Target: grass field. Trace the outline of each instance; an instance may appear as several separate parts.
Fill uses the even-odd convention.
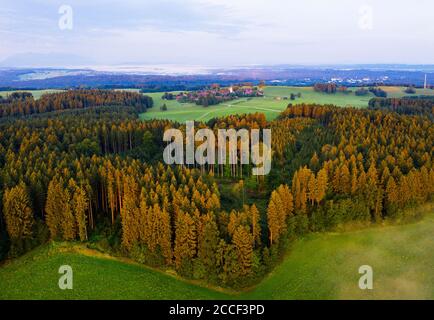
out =
[[[421,221],[407,225],[376,227],[354,232],[314,234],[296,242],[283,262],[253,290],[237,294],[217,291],[180,280],[173,276],[149,269],[134,263],[109,257],[86,249],[72,252],[57,244],[42,247],[0,268],[0,299],[207,299],[379,299],[434,299],[434,249],[434,212],[432,210]],[[74,271],[74,289],[63,291],[58,288],[58,268],[63,264],[71,265]],[[374,289],[363,291],[358,288],[358,268],[362,265],[370,265],[374,271]]]
[[[261,283],[245,297],[257,299],[265,298],[270,299],[434,299],[434,236],[434,213],[430,213],[423,221],[401,226],[377,227],[360,231],[335,234],[331,233],[311,235],[297,243],[287,258]],[[362,265],[368,265],[373,268],[374,280],[374,290],[360,290],[358,286],[359,275],[358,268]]]
[[[296,104],[301,103],[333,104],[341,107],[350,106],[361,108],[367,107],[370,99],[374,97],[370,92],[367,96],[359,97],[354,94],[355,88],[350,89],[354,92],[347,94],[342,93],[330,94],[315,92],[312,87],[295,87],[271,86],[264,89],[264,98],[245,98],[227,102],[214,106],[204,107],[189,103],[182,104],[175,101],[161,100],[163,93],[145,93],[153,98],[154,102],[154,107],[147,112],[140,115],[141,119],[145,120],[154,119],[167,119],[180,122],[184,122],[188,120],[206,121],[212,118],[225,116],[231,114],[236,114],[260,112],[264,113],[269,120],[274,119],[290,103]],[[388,97],[394,97],[398,98],[404,96],[405,87],[381,87],[388,92]],[[47,93],[57,92],[62,90],[46,89],[48,90],[29,90],[37,100],[42,94]],[[298,98],[294,101],[282,99],[288,97],[292,94],[301,93],[301,98]],[[0,96],[4,97],[14,91],[0,91]],[[167,107],[168,111],[161,111],[160,108],[165,103]],[[434,90],[427,90],[426,95],[434,95]],[[416,89],[418,95],[424,94],[424,90]],[[118,89],[121,90],[127,90],[139,92],[139,89]]]
[[[182,104],[175,101],[166,101],[161,99],[162,93],[150,93],[154,101],[154,107],[145,113],[141,114],[141,118],[145,120],[154,119],[167,119],[180,122],[184,122],[188,120],[206,121],[212,118],[233,114],[249,113],[260,112],[264,113],[269,120],[274,119],[290,103],[307,103],[332,104],[343,107],[348,106],[352,106],[361,108],[367,107],[369,100],[375,96],[370,93],[366,96],[360,97],[356,96],[354,92],[347,94],[342,93],[330,94],[315,92],[312,87],[285,87],[273,86],[264,88],[264,98],[239,99],[214,106],[204,107],[189,103]],[[405,95],[403,87],[382,87],[387,92],[389,97],[401,97]],[[284,97],[289,97],[291,93],[301,93],[301,98],[297,98],[295,101],[287,100],[283,100]],[[161,111],[160,107],[165,103],[168,109],[167,111]],[[434,90],[427,90],[427,94],[434,95]],[[417,94],[423,94],[423,89],[417,89]]]
[[[181,281],[157,271],[145,268],[139,265],[102,257],[98,254],[91,256],[81,253],[61,249],[59,243],[42,247],[32,252],[4,267],[0,267],[0,299],[145,299],[221,299],[226,297],[224,294]],[[69,265],[73,268],[74,278],[74,290],[60,290],[58,286],[59,275],[58,270],[61,265]]]

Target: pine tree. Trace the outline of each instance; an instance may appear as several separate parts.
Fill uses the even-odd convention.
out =
[[[232,237],[236,229],[239,224],[239,218],[238,213],[234,210],[232,210],[229,215],[229,222],[227,227],[229,235]]]
[[[319,159],[317,154],[316,151],[310,160],[309,165],[311,169],[316,171],[318,169],[319,165]]]
[[[294,201],[295,209],[297,209],[297,210],[301,208],[301,183],[298,174],[298,172],[296,171],[293,178],[292,185],[292,192],[294,196]]]
[[[378,175],[377,170],[374,164],[372,163],[368,170],[367,174],[368,184],[372,187],[374,187],[378,185]]]
[[[334,193],[341,193],[342,188],[341,181],[341,168],[339,167],[337,167],[334,172],[332,183],[332,185]]]
[[[63,209],[61,213],[62,218],[61,223],[62,234],[63,240],[74,240],[76,237],[76,221],[73,213],[73,209],[71,206],[71,197],[69,192],[66,188],[62,188],[61,193],[62,200],[63,204]]]
[[[238,253],[235,247],[235,245],[231,244],[226,244],[222,239],[219,244],[218,253],[217,252],[218,260],[218,265],[221,270],[219,275],[223,283],[227,285],[231,285],[238,280],[240,273],[239,261],[238,257]]]
[[[392,205],[397,203],[399,199],[398,189],[395,181],[393,177],[391,176],[388,181],[387,183],[386,192],[386,199],[388,204],[392,204]]]
[[[362,189],[362,190],[366,188],[366,183],[367,179],[365,171],[363,169],[359,171],[361,172],[360,173],[358,179],[358,189]]]
[[[308,182],[308,199],[310,200],[312,207],[317,197],[318,190],[317,189],[317,181],[314,175],[315,174],[312,174],[309,179]]]
[[[175,245],[174,252],[175,266],[177,270],[184,274],[188,275],[192,275],[192,261],[196,254],[197,246],[197,235],[196,224],[192,217],[187,213],[179,212],[177,218],[175,236]]]
[[[376,221],[379,219],[379,214],[378,210],[379,206],[379,202],[378,198],[379,198],[378,176],[377,171],[373,163],[371,163],[370,167],[368,170],[367,174],[367,178],[365,192],[365,196],[368,204],[371,210],[371,212],[373,216]]]
[[[88,199],[85,190],[81,187],[76,186],[74,193],[72,203],[74,213],[78,229],[78,234],[81,241],[87,241],[88,238],[87,233],[87,221]]]
[[[46,204],[45,208],[46,214],[46,223],[49,229],[50,233],[52,239],[56,239],[62,236],[62,213],[64,209],[63,180],[55,177],[50,181],[48,188]]]
[[[351,195],[355,195],[357,192],[359,187],[358,182],[358,171],[356,166],[355,165],[352,169],[351,174]]]
[[[278,242],[280,234],[280,226],[279,215],[278,210],[274,201],[270,200],[267,211],[267,219],[269,231],[269,236],[270,246],[277,242]]]
[[[170,215],[165,209],[161,210],[158,218],[159,224],[158,233],[159,231],[159,244],[167,265],[172,265],[172,251],[171,238],[171,234]]]
[[[324,198],[325,198],[327,190],[328,185],[328,181],[327,170],[323,168],[318,172],[317,177],[317,186],[315,199],[318,205]]]
[[[116,204],[115,206],[116,200],[115,179],[115,178],[111,169],[111,165],[109,165],[107,169],[107,188],[109,204],[110,209],[111,213],[111,217],[112,225],[114,224],[115,216]]]
[[[294,198],[287,184],[284,185],[280,185],[277,190],[278,193],[282,202],[283,208],[284,208],[285,218],[284,218],[286,221],[286,218],[293,215],[294,207]]]
[[[241,277],[251,273],[252,265],[253,254],[252,237],[251,233],[243,226],[238,226],[233,236],[232,241],[236,249],[238,258],[238,263]]]
[[[286,206],[283,200],[279,191],[279,189],[277,189],[273,191],[271,195],[270,202],[273,202],[276,208],[277,213],[277,217],[279,225],[279,236],[284,233],[286,232],[287,228],[286,221],[287,215],[287,211]]]
[[[198,256],[208,273],[208,278],[216,273],[217,271],[216,267],[217,263],[217,252],[220,239],[219,238],[219,233],[217,225],[214,216],[211,214],[207,214],[209,215],[204,216],[203,227],[199,236],[198,247]]]
[[[340,174],[340,191],[344,194],[345,194],[349,195],[351,191],[351,181],[350,172],[346,164],[345,164],[341,167]]]
[[[11,250],[13,254],[20,254],[23,250],[23,241],[32,237],[32,228],[35,222],[28,192],[26,186],[22,181],[18,185],[11,189],[5,191],[3,199],[3,212],[6,224],[6,229],[10,238],[12,246]]]
[[[252,230],[253,240],[254,244],[256,247],[260,247],[261,243],[261,233],[260,218],[260,214],[255,204],[254,204],[250,207],[250,211]]]
[[[140,213],[139,204],[139,188],[137,183],[134,178],[135,177],[126,176],[124,180],[124,192],[121,210],[122,234],[122,244],[127,250],[131,250],[132,247],[138,242],[139,238],[139,231],[138,218]]]
[[[301,191],[300,196],[300,213],[303,214],[307,213],[307,193],[305,188],[304,187]]]
[[[377,190],[375,202],[374,214],[375,220],[376,222],[380,222],[382,217],[383,201],[383,199],[384,193],[382,188],[377,188]]]

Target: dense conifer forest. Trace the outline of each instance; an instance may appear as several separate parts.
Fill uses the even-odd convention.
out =
[[[152,99],[148,97],[135,92],[108,90],[69,90],[63,92],[44,94],[40,99],[35,100],[31,93],[23,92],[15,92],[5,98],[0,96],[0,117],[19,116],[63,110],[72,109],[80,109],[99,106],[132,106],[136,107],[138,112],[145,112],[147,108],[152,108]]]
[[[370,100],[369,104],[369,108],[376,110],[385,110],[394,111],[402,114],[413,115],[426,115],[432,118],[434,117],[434,97],[430,96],[408,96],[410,97],[396,98],[374,98]]]
[[[48,94],[37,100],[26,94],[17,94],[1,100],[0,145],[1,212],[0,217],[0,258],[15,257],[49,240],[80,241],[112,254],[130,257],[144,264],[164,269],[172,269],[182,276],[228,287],[244,287],[254,284],[272,269],[293,240],[307,233],[330,230],[347,223],[366,225],[387,220],[403,220],[405,209],[431,201],[434,194],[433,144],[434,138],[433,118],[426,112],[408,112],[413,103],[402,109],[392,100],[375,100],[371,109],[340,108],[329,105],[289,105],[276,120],[268,121],[262,113],[229,116],[195,124],[199,128],[272,129],[273,160],[271,174],[263,177],[251,176],[250,165],[169,166],[162,163],[164,129],[175,127],[185,131],[185,125],[164,120],[140,121],[138,115],[152,106],[152,99],[137,93],[95,90],[73,90],[62,93]],[[426,108],[423,102],[414,101],[415,108]]]

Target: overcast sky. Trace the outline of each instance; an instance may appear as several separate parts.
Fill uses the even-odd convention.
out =
[[[381,63],[434,64],[434,0],[405,1],[401,0],[188,0],[125,0],[119,1],[103,0],[34,0],[22,1],[0,0],[0,60],[22,54],[72,55],[82,57],[82,61],[98,65],[119,64],[173,64],[226,66],[260,64],[326,64]],[[59,28],[59,20],[65,14],[59,14],[59,8],[65,4],[72,8],[72,30]]]

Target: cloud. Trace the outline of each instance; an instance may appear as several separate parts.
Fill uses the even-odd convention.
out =
[[[125,0],[121,2],[112,0],[75,1],[33,0],[24,2],[15,1],[4,4],[0,10],[0,59],[15,54],[26,52],[44,53],[53,52],[84,56],[103,64],[127,62],[146,63],[171,63],[219,65],[239,64],[324,63],[356,62],[361,63],[389,62],[418,63],[434,63],[434,44],[429,36],[434,30],[433,18],[434,4],[429,0],[421,0],[413,6],[402,0],[385,0],[381,1],[365,0],[307,0],[299,1],[277,0]],[[58,28],[58,9],[60,5],[69,2],[74,11],[74,28],[70,31],[63,31]],[[373,19],[373,30],[364,30],[359,27],[361,5],[372,5]]]

